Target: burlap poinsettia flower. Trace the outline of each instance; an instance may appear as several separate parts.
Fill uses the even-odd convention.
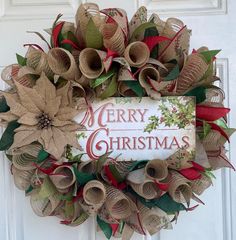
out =
[[[15,83],[17,90],[17,94],[4,93],[7,103],[10,108],[8,115],[11,119],[15,118],[22,125],[15,130],[14,141],[10,149],[14,149],[24,146],[36,141],[43,145],[44,149],[58,159],[61,157],[64,152],[66,145],[70,145],[80,149],[81,148],[76,139],[76,131],[84,127],[72,120],[78,113],[78,111],[71,107],[72,98],[70,91],[70,83],[68,82],[64,87],[57,89],[55,87],[46,76],[43,72],[40,77],[36,82],[35,86],[32,88],[28,88],[16,82]]]

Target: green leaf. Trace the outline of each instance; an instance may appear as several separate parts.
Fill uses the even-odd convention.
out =
[[[47,159],[49,155],[48,151],[47,153],[44,149],[41,149],[38,154],[37,159],[37,163],[41,163],[42,162],[46,159]]]
[[[20,66],[25,66],[26,64],[27,58],[24,57],[18,54],[16,54],[17,61]]]
[[[95,179],[95,178],[94,174],[90,174],[79,171],[73,164],[73,168],[77,181],[80,185],[84,185],[88,182]]]
[[[125,84],[139,97],[143,97],[144,95],[144,90],[138,81],[133,80],[131,81],[124,81]]]
[[[138,26],[134,31],[130,39],[130,42],[136,41],[138,39],[139,35],[143,33],[146,30],[151,28],[156,27],[156,24],[151,22],[147,22],[145,23],[144,23]]]
[[[3,113],[1,112],[6,112],[10,110],[9,106],[7,104],[5,97],[1,97],[0,100],[0,112]]]
[[[117,181],[119,183],[123,182],[124,180],[124,179],[120,174],[116,168],[117,167],[113,164],[111,164],[110,163],[109,168],[113,176]]]
[[[87,26],[85,38],[86,43],[86,47],[89,48],[101,49],[103,46],[103,37],[99,30],[92,19],[91,17],[90,19]]]
[[[112,151],[108,152],[99,157],[99,158],[96,165],[96,172],[100,172],[103,166],[106,162],[109,156],[112,152],[110,152]]]
[[[207,63],[210,63],[212,60],[221,50],[210,50],[208,51],[204,51],[199,53],[205,58],[205,59]]]
[[[21,125],[15,120],[10,122],[9,122],[7,127],[2,136],[0,142],[0,151],[8,150],[13,143],[14,139],[15,132],[13,131]]]
[[[90,88],[95,88],[103,83],[110,78],[115,74],[115,70],[113,69],[112,69],[106,73],[102,74],[101,76],[96,79],[95,79],[92,81],[91,82],[90,86],[92,87]]]
[[[112,236],[112,230],[111,226],[100,218],[99,217],[97,214],[97,222],[99,227],[100,227],[107,239],[110,239]]]
[[[110,82],[108,86],[105,90],[99,97],[102,99],[103,99],[113,96],[117,91],[117,83],[116,76],[118,75],[114,74],[112,77]]]
[[[170,81],[175,79],[179,76],[180,70],[179,71],[179,66],[177,63],[176,65],[164,79],[164,81]]]
[[[206,88],[202,86],[198,86],[200,87],[197,87],[191,90],[185,94],[183,95],[188,96],[195,96],[196,100],[196,104],[203,102],[206,98]]]

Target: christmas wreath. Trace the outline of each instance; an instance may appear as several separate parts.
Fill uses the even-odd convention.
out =
[[[98,229],[102,230],[108,240],[112,236],[130,239],[134,231],[144,235],[156,233],[162,229],[169,229],[173,220],[177,219],[179,211],[192,211],[196,206],[191,205],[191,200],[202,203],[199,197],[206,189],[212,185],[213,171],[223,167],[233,168],[226,156],[225,144],[234,130],[228,127],[226,117],[230,110],[223,105],[224,91],[213,84],[220,79],[215,76],[215,61],[218,50],[210,50],[206,47],[202,47],[189,53],[189,43],[191,32],[180,19],[170,18],[163,22],[155,13],[147,21],[147,10],[142,6],[128,23],[126,11],[118,8],[112,8],[100,10],[96,4],[86,3],[79,6],[74,23],[60,20],[63,15],[58,15],[51,29],[44,30],[50,35],[50,43],[41,33],[35,32],[45,43],[46,51],[38,44],[27,44],[28,50],[25,56],[17,55],[17,63],[6,67],[2,73],[2,80],[9,84],[9,89],[1,92],[0,105],[0,124],[5,127],[0,143],[0,150],[5,152],[10,162],[15,185],[29,196],[33,211],[39,216],[58,216],[62,223],[71,226],[78,226],[91,216],[96,216]],[[129,97],[148,97],[157,100],[164,96],[195,96],[196,105],[192,106],[196,111],[196,147],[194,157],[183,147],[164,160],[155,159],[138,161],[116,161],[108,152],[95,159],[83,161],[84,152],[80,145],[78,134],[85,127],[74,120],[76,116],[89,107],[92,99],[105,99],[113,96],[122,98]],[[173,110],[175,118],[169,119],[169,125],[176,121],[180,125],[191,120],[186,109],[182,108],[180,115],[177,108]],[[161,120],[153,116],[147,124],[144,131],[149,132],[155,129]],[[167,120],[170,113],[164,104],[161,108]],[[181,120],[177,118],[181,115]]]

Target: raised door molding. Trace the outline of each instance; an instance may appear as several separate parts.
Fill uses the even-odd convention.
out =
[[[138,2],[138,6],[146,5],[148,12],[149,16],[153,13],[157,13],[161,15],[169,16],[184,15],[195,15],[222,14],[226,14],[227,12],[227,0],[137,0]]]
[[[0,21],[9,20],[16,20],[39,19],[54,19],[59,13],[63,13],[64,16],[68,18],[74,18],[74,13],[78,6],[81,1],[79,0],[0,0]]]

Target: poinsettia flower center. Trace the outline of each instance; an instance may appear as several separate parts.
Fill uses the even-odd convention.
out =
[[[52,124],[52,120],[47,113],[42,112],[37,118],[38,120],[38,128],[41,129],[45,129],[49,128]]]

